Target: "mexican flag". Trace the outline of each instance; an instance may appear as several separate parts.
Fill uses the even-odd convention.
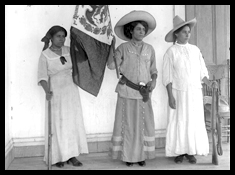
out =
[[[112,48],[113,31],[112,30],[110,15],[108,5],[76,5],[75,12],[73,18],[73,23],[70,30],[71,35],[70,52],[72,61],[73,69],[73,79],[74,83],[84,90],[93,95],[97,96],[99,92],[103,79],[107,61],[109,56],[112,56],[113,53]]]

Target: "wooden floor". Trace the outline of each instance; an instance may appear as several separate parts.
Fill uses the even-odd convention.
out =
[[[169,158],[165,157],[165,152],[164,148],[158,149],[156,151],[156,158],[152,160],[147,160],[146,163],[147,165],[144,167],[140,167],[137,163],[132,167],[128,167],[122,162],[118,160],[113,160],[109,157],[107,152],[103,153],[92,153],[84,155],[81,155],[77,158],[83,163],[83,167],[75,167],[66,164],[63,168],[58,168],[52,165],[52,170],[230,170],[230,143],[223,143],[223,155],[219,157],[219,165],[212,164],[211,147],[210,150],[210,154],[207,156],[196,156],[197,160],[197,164],[190,164],[185,158],[182,164],[177,164],[173,162],[174,158]],[[43,157],[32,157],[28,158],[15,158],[7,170],[46,170],[47,167],[43,160]]]

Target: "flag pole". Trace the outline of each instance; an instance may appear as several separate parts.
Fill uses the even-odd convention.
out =
[[[117,77],[119,80],[119,73],[117,63],[116,57],[113,56],[114,60],[115,66]],[[108,6],[108,10],[110,19],[110,24],[112,29],[111,16],[109,9],[109,5],[106,6]],[[115,45],[113,44],[113,40],[111,46],[113,50],[113,55],[115,52]]]
[[[115,65],[115,67],[118,80],[119,78],[119,73],[117,63],[116,57],[113,55]],[[115,48],[114,44],[112,44],[113,52],[114,55],[115,52]]]

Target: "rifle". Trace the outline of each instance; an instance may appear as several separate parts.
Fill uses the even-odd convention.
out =
[[[216,124],[218,136],[217,151],[219,156],[223,155],[222,144],[222,133],[221,124],[222,126],[221,122],[221,118],[218,114],[217,112],[216,116],[217,122],[216,121],[217,125]],[[217,104],[217,110],[218,108],[218,102]],[[219,98],[216,99],[219,100]],[[218,113],[218,110],[217,111]]]
[[[216,110],[217,106],[216,102],[217,94],[217,88],[214,82],[212,85],[212,107],[211,112],[212,110],[211,115],[211,123],[212,139],[212,162],[213,164],[218,165],[218,156],[216,142],[217,141],[216,136],[218,136],[218,134],[216,128],[217,123],[218,119],[217,114],[217,108]],[[213,80],[215,83],[215,76],[213,76]]]
[[[51,151],[52,143],[52,139],[51,124],[51,102],[52,101],[48,100],[48,170],[51,170],[52,168],[51,162],[52,158],[52,149]],[[50,91],[50,78],[49,76],[48,84],[49,88],[49,93]]]

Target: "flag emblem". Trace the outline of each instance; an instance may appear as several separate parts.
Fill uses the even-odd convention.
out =
[[[76,5],[75,12],[73,18],[73,22],[72,26],[80,30],[85,33],[101,42],[111,45],[112,39],[113,39],[112,34],[112,29],[110,16],[109,12],[108,7],[107,5]]]

